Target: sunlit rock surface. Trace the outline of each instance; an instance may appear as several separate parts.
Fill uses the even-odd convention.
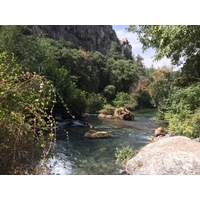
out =
[[[140,150],[138,154],[129,160],[126,165],[126,170],[128,174],[135,175],[196,175],[200,174],[200,143],[183,136],[175,136],[173,137],[165,138],[156,142],[147,145]]]
[[[84,136],[86,138],[91,138],[89,139],[98,138],[107,138],[111,136],[107,133],[108,132],[102,131],[91,130],[87,132],[86,132]]]

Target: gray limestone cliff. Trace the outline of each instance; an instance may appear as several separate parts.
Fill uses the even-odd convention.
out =
[[[124,54],[127,58],[131,58],[132,54],[132,48],[127,39],[126,38],[121,41],[119,39],[116,34],[111,25],[33,25],[32,28],[34,34],[43,34],[47,37],[52,38],[58,40],[63,40],[68,41],[72,43],[78,47],[78,48],[81,47],[86,50],[91,52],[98,51],[107,56],[111,48],[112,42],[114,42],[118,44],[121,49],[123,55]]]
[[[120,44],[122,49],[122,54],[126,56],[127,58],[131,59],[132,55],[132,47],[127,39],[128,38],[123,38],[125,39],[120,40]]]

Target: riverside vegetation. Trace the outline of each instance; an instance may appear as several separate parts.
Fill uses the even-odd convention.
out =
[[[97,51],[90,52],[67,41],[56,40],[48,38],[41,34],[33,34],[31,26],[0,26],[0,130],[1,134],[0,139],[0,174],[36,174],[45,170],[45,162],[53,145],[56,141],[56,124],[54,117],[58,112],[64,118],[72,117],[77,119],[81,118],[83,112],[97,113],[101,112],[108,114],[113,111],[115,107],[124,107],[132,111],[136,109],[158,107],[158,118],[168,123],[168,130],[174,134],[187,136],[193,138],[199,137],[200,129],[200,67],[199,40],[200,26],[130,26],[129,31],[137,33],[144,49],[151,47],[156,48],[156,60],[165,56],[172,59],[173,64],[179,64],[182,60],[183,66],[180,71],[174,71],[172,67],[163,66],[157,69],[153,67],[146,68],[140,55],[129,57],[125,56],[114,41],[108,55],[104,55]],[[39,157],[43,163],[37,163]],[[36,168],[40,164],[40,169]]]

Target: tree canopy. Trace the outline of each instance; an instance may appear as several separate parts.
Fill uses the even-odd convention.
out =
[[[182,63],[181,58],[182,58],[184,63],[190,58],[200,53],[200,26],[186,25],[147,25],[135,26],[131,25],[128,29],[129,31],[136,32],[138,35],[139,39],[143,46],[143,50],[145,50],[151,47],[155,48],[156,52],[155,57],[156,60],[163,58],[165,56],[168,58],[172,59],[172,63],[175,65]]]

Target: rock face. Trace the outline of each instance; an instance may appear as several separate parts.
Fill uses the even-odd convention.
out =
[[[101,131],[91,130],[87,132],[86,132],[84,136],[86,138],[91,138],[89,139],[98,138],[108,138],[110,136],[107,132]]]
[[[126,58],[131,59],[132,57],[132,46],[130,45],[128,40],[126,39],[128,38],[123,38],[125,39],[120,40],[120,42],[122,49],[122,54],[125,55]]]
[[[183,136],[175,136],[173,137],[165,138],[154,143],[149,144],[142,148],[137,155],[132,158],[127,162],[126,166],[126,170],[128,174],[135,175],[200,175],[200,143]]]
[[[109,53],[111,47],[111,43],[116,42],[120,47],[120,42],[114,30],[113,30],[111,25],[34,25],[36,26],[32,26],[33,33],[44,34],[48,37],[58,40],[65,40],[70,42],[74,44],[78,47],[82,46],[85,50],[95,52],[93,51],[98,51],[105,55]]]

